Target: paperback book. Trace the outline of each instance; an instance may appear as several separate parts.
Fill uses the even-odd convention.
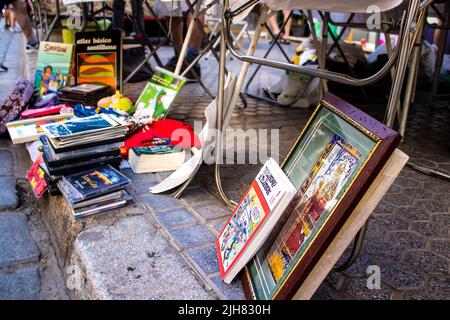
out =
[[[132,169],[136,173],[157,172],[177,170],[185,161],[185,152],[182,148],[175,146],[162,145],[160,146],[152,146],[132,148],[129,153],[129,163]]]
[[[116,90],[121,90],[122,84],[122,34],[120,30],[111,30],[107,31],[81,32],[75,33],[75,80],[76,84],[93,84],[109,86],[109,93],[114,94]]]
[[[73,52],[73,44],[68,44],[42,41],[40,43],[38,57],[36,67],[35,82],[35,86],[38,92],[38,96],[41,97],[46,94],[51,93],[56,93],[61,88],[65,86],[69,83],[71,71]]]
[[[273,159],[269,159],[259,172],[216,240],[217,251],[220,271],[223,281],[229,284],[259,249],[267,236],[271,231],[294,197],[296,192],[295,188],[286,175],[279,166]]]
[[[178,76],[171,72],[161,68],[157,67],[151,79],[147,84],[136,102],[135,107],[134,117],[138,123],[151,122],[152,119],[164,119],[166,116],[176,96],[186,81],[186,78]]]

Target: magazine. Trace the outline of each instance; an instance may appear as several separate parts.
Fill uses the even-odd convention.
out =
[[[273,159],[269,159],[260,171],[233,213],[222,231],[216,241],[219,265],[222,278],[225,283],[230,283],[237,274],[253,256],[261,246],[266,236],[272,229],[295,195],[296,189],[289,180],[278,165]]]

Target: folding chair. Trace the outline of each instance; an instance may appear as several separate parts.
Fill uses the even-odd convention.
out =
[[[313,2],[306,0],[294,0],[278,1],[272,0],[260,1],[265,3],[256,31],[246,54],[239,53],[233,45],[233,40],[230,34],[230,26],[234,18],[244,16],[259,0],[238,1],[237,5],[230,9],[228,0],[225,0],[223,18],[223,32],[221,36],[221,56],[219,70],[219,88],[217,118],[217,128],[221,133],[223,129],[222,123],[224,106],[224,76],[225,54],[227,47],[235,57],[244,62],[238,82],[234,90],[235,94],[240,92],[248,68],[251,63],[304,74],[330,81],[353,86],[364,86],[375,82],[384,77],[395,66],[396,70],[393,76],[393,82],[386,112],[385,123],[392,128],[398,113],[400,123],[406,118],[409,105],[399,111],[399,101],[408,62],[411,55],[415,64],[418,64],[419,49],[417,45],[420,41],[426,10],[432,1],[409,0],[407,11],[403,11],[400,24],[398,44],[392,52],[385,66],[372,76],[361,79],[338,73],[324,70],[324,66],[328,32],[328,17],[323,24],[322,35],[322,51],[316,50],[319,54],[319,70],[304,66],[297,66],[292,64],[253,56],[258,39],[267,17],[268,7],[275,10],[288,9],[288,10],[299,9],[307,10],[310,17],[312,9],[324,12],[365,13],[369,5],[377,5],[383,13],[399,6],[403,0],[352,0],[340,1],[320,0]],[[236,204],[226,196],[222,186],[220,172],[220,154],[217,150],[221,150],[223,136],[219,136],[216,141],[216,155],[215,174],[216,184],[220,195],[225,203],[231,207]],[[342,270],[350,266],[359,253],[363,243],[365,227],[364,226],[356,238],[352,253],[349,259],[337,269]],[[405,102],[409,99],[415,82],[414,77],[415,70],[410,73],[407,81]],[[382,30],[387,30],[399,24],[392,21],[381,21]],[[317,46],[317,36],[313,37]],[[235,107],[232,103],[231,108]]]

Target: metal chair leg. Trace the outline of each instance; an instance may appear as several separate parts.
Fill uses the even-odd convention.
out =
[[[354,263],[356,259],[359,255],[360,254],[363,247],[364,240],[366,229],[367,231],[367,221],[356,236],[354,240],[352,250],[350,255],[346,261],[341,265],[336,267],[334,267],[334,271],[338,272],[342,272],[346,270]]]

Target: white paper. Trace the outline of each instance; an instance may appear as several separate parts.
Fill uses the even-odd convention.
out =
[[[39,148],[42,147],[42,143],[40,140],[36,140],[36,141],[26,143],[26,147],[32,161],[34,163],[41,152],[40,150],[39,152]]]

